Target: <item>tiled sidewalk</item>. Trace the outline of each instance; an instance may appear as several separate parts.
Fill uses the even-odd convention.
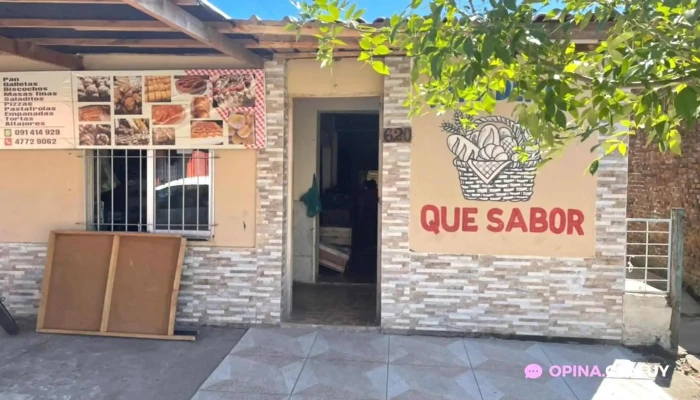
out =
[[[327,400],[358,399],[391,399],[430,400],[436,399],[485,400],[615,399],[664,400],[672,399],[650,378],[621,379],[581,377],[551,377],[548,372],[551,365],[597,365],[603,373],[607,365],[639,366],[640,356],[622,347],[595,345],[557,344],[490,339],[471,339],[386,335],[371,333],[276,328],[272,329],[250,329],[201,387],[192,400],[236,399],[241,400],[312,399]],[[539,379],[525,379],[524,367],[530,364],[539,364],[545,372]]]

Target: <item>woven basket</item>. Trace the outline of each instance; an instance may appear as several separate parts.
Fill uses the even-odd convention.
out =
[[[530,200],[533,192],[537,164],[540,160],[539,152],[535,152],[525,163],[517,161],[511,161],[506,165],[502,162],[501,168],[492,179],[484,179],[484,174],[480,174],[475,171],[475,167],[487,165],[491,163],[491,167],[500,163],[491,161],[465,161],[455,158],[453,163],[458,171],[462,193],[466,200],[490,201],[519,202]],[[531,135],[519,125],[508,118],[497,116],[487,116],[474,119],[473,122],[478,126],[487,123],[496,123],[504,125],[511,129],[515,140],[519,146],[523,146],[531,139]],[[466,132],[467,138],[474,139],[470,136],[478,133],[478,129],[474,131]]]

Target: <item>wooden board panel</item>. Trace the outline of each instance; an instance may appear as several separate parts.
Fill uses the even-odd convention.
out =
[[[52,247],[49,252],[50,259],[47,263],[46,283],[42,295],[43,310],[39,310],[42,317],[38,322],[38,328],[90,331],[99,331],[102,319],[103,306],[113,240],[113,235],[101,234],[87,235],[69,232],[53,232]]]
[[[174,283],[181,271],[181,264],[178,264],[182,239],[176,236],[156,235],[142,234],[144,235],[125,235],[121,236],[114,279],[113,289],[107,329],[110,333],[125,332],[135,334],[168,335],[169,329],[171,303]]]
[[[138,334],[123,333],[101,332],[94,332],[78,331],[54,329],[37,329],[37,332],[42,333],[78,335],[98,336],[131,338],[150,339],[170,340],[179,341],[194,341],[196,336],[188,335],[160,335]]]
[[[344,249],[324,243],[319,243],[319,264],[341,273],[345,271],[350,255],[350,249]]]

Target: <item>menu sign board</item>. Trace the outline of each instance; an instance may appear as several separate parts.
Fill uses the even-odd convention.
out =
[[[32,72],[30,73],[0,73],[0,80],[2,84],[0,91],[0,130],[2,141],[0,145],[0,150],[27,149],[62,149],[75,147],[71,92],[71,72]]]
[[[264,148],[266,144],[265,123],[264,74],[262,70],[225,70],[130,71],[73,72],[73,104],[78,148]]]

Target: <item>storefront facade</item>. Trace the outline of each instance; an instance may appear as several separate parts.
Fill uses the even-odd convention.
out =
[[[571,232],[543,233],[535,239],[525,233],[502,236],[481,226],[482,232],[495,235],[482,244],[463,235],[479,235],[463,225],[458,230],[459,239],[446,239],[430,231],[421,233],[421,210],[427,205],[449,209],[448,225],[454,225],[453,210],[476,207],[474,202],[460,200],[459,176],[454,168],[445,179],[446,200],[442,203],[442,190],[430,189],[425,169],[453,168],[451,156],[445,163],[427,155],[426,135],[433,134],[444,150],[446,138],[436,125],[434,131],[423,128],[424,120],[409,119],[403,103],[410,88],[410,63],[406,57],[393,57],[386,60],[393,74],[383,78],[350,58],[338,62],[333,70],[319,68],[315,61],[275,59],[264,63],[266,148],[254,150],[216,150],[213,162],[213,234],[209,241],[191,241],[186,253],[178,305],[177,323],[199,325],[276,325],[287,320],[291,312],[294,269],[294,225],[292,216],[298,190],[293,187],[294,166],[306,162],[306,156],[293,146],[297,133],[295,99],[327,99],[380,98],[380,128],[413,128],[414,139],[407,143],[380,143],[379,193],[380,199],[378,290],[379,326],[386,331],[429,331],[589,338],[622,341],[627,185],[627,160],[613,155],[602,160],[596,178],[584,177],[579,164],[585,159],[565,157],[549,168],[565,171],[545,179],[569,179],[581,183],[556,192],[556,184],[534,183],[540,190],[520,208],[582,210],[583,220],[574,215],[566,221],[575,223]],[[86,225],[86,165],[83,150],[15,150],[0,152],[0,222],[0,290],[12,311],[23,317],[37,314],[48,233],[54,229],[83,229]],[[219,59],[191,58],[177,61],[184,68],[241,68],[245,65],[221,65]],[[2,72],[37,70],[36,66],[7,62],[2,63]],[[152,56],[130,64],[128,69],[158,69]],[[489,208],[513,209],[513,204],[493,200],[477,203]],[[94,66],[86,61],[86,69],[105,69],[98,55]],[[503,256],[487,244],[494,241],[503,246]]]

